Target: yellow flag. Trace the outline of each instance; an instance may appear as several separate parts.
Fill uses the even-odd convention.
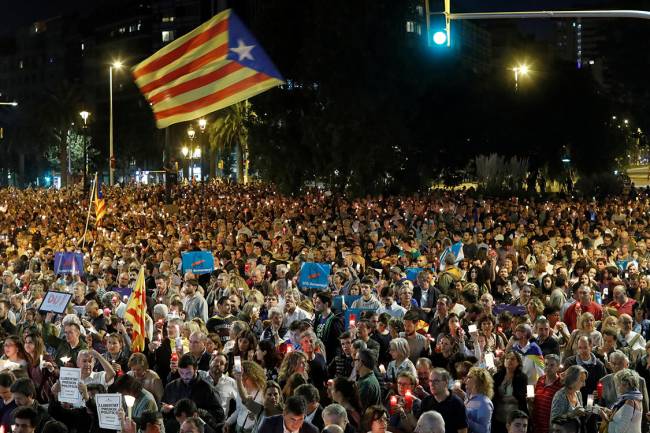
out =
[[[133,325],[132,344],[131,348],[132,352],[143,352],[145,345],[145,339],[146,333],[145,328],[146,306],[146,294],[145,281],[144,266],[142,266],[139,273],[134,289],[129,299],[124,318]]]

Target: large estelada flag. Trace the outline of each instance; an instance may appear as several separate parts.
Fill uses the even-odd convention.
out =
[[[95,204],[96,216],[96,225],[99,226],[102,219],[106,213],[106,204],[102,191],[101,186],[101,182],[96,173],[95,180],[95,191],[93,199]]]
[[[145,326],[146,310],[146,294],[145,281],[144,266],[142,266],[138,275],[134,289],[128,301],[125,314],[124,319],[133,325],[132,344],[131,348],[132,352],[143,352],[145,345],[146,330]]]
[[[172,124],[197,118],[241,101],[285,82],[269,58],[238,17],[230,10],[225,10],[187,34],[167,45],[135,67],[133,73],[136,84],[152,106],[158,128],[163,128]]]

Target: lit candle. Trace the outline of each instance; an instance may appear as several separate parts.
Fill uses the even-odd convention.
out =
[[[527,397],[530,398],[534,398],[535,394],[534,385],[527,385]]]
[[[61,357],[60,359],[63,364],[67,364],[71,359],[70,357],[64,356],[65,357]]]
[[[135,400],[135,397],[129,395],[125,395],[124,397],[128,410],[128,418],[132,418],[132,408],[134,404]]]
[[[379,365],[379,370],[382,375],[385,375],[386,374],[386,370],[384,365],[382,364]]]

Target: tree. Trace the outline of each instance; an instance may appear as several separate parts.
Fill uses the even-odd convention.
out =
[[[216,112],[216,117],[209,127],[209,144],[210,176],[214,177],[216,173],[216,161],[215,157],[218,149],[223,154],[234,149],[237,151],[238,177],[240,182],[247,183],[248,179],[249,139],[249,123],[255,121],[256,115],[252,108],[251,104],[247,100],[232,105]]]
[[[53,146],[58,150],[58,159],[61,178],[61,187],[68,186],[70,180],[68,174],[68,141],[73,128],[74,123],[78,120],[78,110],[80,105],[81,97],[80,86],[66,81],[62,81],[52,88],[46,93],[43,119],[48,135],[53,142]]]

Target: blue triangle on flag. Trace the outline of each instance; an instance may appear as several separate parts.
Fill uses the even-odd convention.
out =
[[[229,51],[227,58],[240,64],[245,67],[250,68],[283,81],[285,81],[261,46],[233,11],[230,11],[228,29],[229,45]]]

